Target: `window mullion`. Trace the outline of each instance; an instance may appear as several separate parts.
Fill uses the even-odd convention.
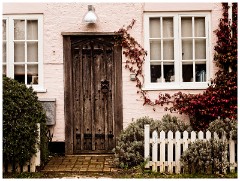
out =
[[[24,62],[25,66],[25,83],[27,86],[27,40],[26,42],[27,38],[27,19],[25,19],[25,28],[24,26],[25,30],[25,38],[24,38],[25,52]]]
[[[161,61],[160,59],[161,63],[161,75],[160,79],[162,83],[164,79],[163,61],[163,19],[164,18],[160,17],[160,41],[161,47],[160,48],[161,54],[160,52],[161,58],[160,56]]]
[[[209,69],[210,67],[210,63],[209,59],[210,61],[210,57],[209,50],[210,52],[209,41],[210,43],[209,39],[210,41],[209,33],[208,33],[209,31],[210,33],[208,24],[209,18],[208,16],[205,16],[205,30],[206,46],[206,80],[207,82],[210,78],[210,71]]]
[[[195,25],[194,27],[195,23],[195,20],[193,16],[192,18],[192,46],[193,60],[193,82],[196,82],[195,73],[195,63],[196,61],[195,52],[196,54],[195,49]]]
[[[179,55],[180,51],[179,40],[179,33],[178,20],[178,16],[175,15],[173,18],[173,24],[174,38],[173,36],[174,42],[174,65],[175,79],[175,83],[179,83],[180,77],[179,79],[180,71],[180,59]]]
[[[8,18],[8,20],[9,26],[7,26],[8,38],[8,45],[7,58],[8,56],[7,63],[7,76],[11,78],[14,78],[14,19],[12,18]]]

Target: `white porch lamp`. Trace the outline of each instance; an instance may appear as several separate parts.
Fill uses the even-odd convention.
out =
[[[85,14],[83,18],[83,22],[85,23],[89,23],[93,24],[97,22],[98,20],[98,18],[95,12],[95,8],[91,5],[88,5],[88,12],[86,13]]]

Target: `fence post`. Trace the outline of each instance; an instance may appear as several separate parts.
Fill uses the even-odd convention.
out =
[[[149,164],[150,154],[149,155],[150,151],[150,128],[149,124],[145,124],[144,127],[144,160],[147,161],[146,166],[145,164],[145,168],[149,168]]]
[[[157,157],[158,149],[157,151],[158,145],[158,134],[156,130],[152,133],[152,141],[153,139],[152,144],[152,171],[157,171]]]

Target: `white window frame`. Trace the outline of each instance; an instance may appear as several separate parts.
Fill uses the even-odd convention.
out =
[[[36,86],[35,84],[31,85],[26,85],[27,87],[31,87],[37,92],[46,92],[46,89],[44,89],[43,81],[43,15],[41,14],[27,14],[25,15],[3,15],[2,19],[7,21],[6,22],[6,36],[7,41],[6,50],[6,67],[7,65],[6,72],[6,76],[14,79],[14,20],[20,19],[29,20],[38,20],[38,41],[37,39],[38,45],[38,63],[37,61],[38,69],[38,83]],[[24,66],[28,63],[25,61]]]
[[[163,13],[144,13],[144,46],[148,53],[145,59],[144,75],[145,77],[143,88],[143,90],[160,90],[181,89],[179,90],[188,89],[206,89],[210,81],[210,62],[211,50],[210,45],[211,39],[210,34],[211,36],[210,23],[210,12],[165,12]],[[181,58],[182,49],[181,46],[181,17],[199,17],[205,17],[205,21],[206,43],[206,82],[183,82],[180,79],[182,73]],[[160,17],[173,17],[174,44],[174,58],[175,66],[174,64],[175,70],[175,82],[165,82],[153,83],[151,82],[150,63],[150,34],[149,30],[150,24],[149,18],[156,18]],[[194,72],[195,74],[195,69]]]

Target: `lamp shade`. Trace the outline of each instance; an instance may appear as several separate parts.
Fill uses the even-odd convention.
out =
[[[84,23],[96,23],[98,21],[98,17],[95,12],[95,8],[91,5],[88,5],[88,12],[84,15],[83,20]]]

